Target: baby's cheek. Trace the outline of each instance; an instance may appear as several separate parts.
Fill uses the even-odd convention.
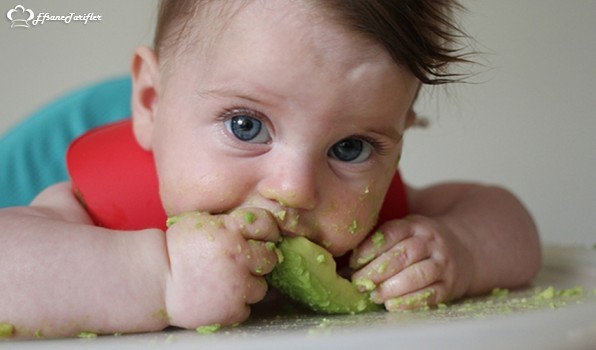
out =
[[[192,181],[188,181],[176,179],[167,183],[160,184],[160,194],[164,208],[169,216],[191,211],[196,211],[214,213],[221,213],[237,207],[242,200],[239,196],[242,192],[231,186],[223,186],[215,181],[206,182]]]

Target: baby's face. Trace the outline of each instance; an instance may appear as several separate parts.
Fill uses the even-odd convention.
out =
[[[270,210],[278,219],[283,234],[305,236],[326,247],[336,256],[354,248],[372,229],[401,152],[401,138],[418,83],[406,69],[396,65],[384,49],[290,2],[252,2],[235,14],[225,28],[213,34],[213,46],[183,51],[162,81],[153,126],[152,146],[158,170],[162,200],[169,215],[196,210],[222,214],[238,207],[260,207]]]

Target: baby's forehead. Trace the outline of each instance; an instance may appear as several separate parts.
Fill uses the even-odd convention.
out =
[[[166,56],[174,54],[183,54],[194,48],[206,49],[215,45],[227,26],[234,21],[235,15],[246,6],[247,1],[197,1],[192,9],[178,14],[178,18],[171,19],[172,25],[170,30],[173,34],[164,36],[164,47],[168,50],[164,50],[160,53]]]
[[[240,81],[252,78],[281,91],[296,89],[296,81],[324,83],[330,79],[338,84],[342,81],[361,79],[366,74],[369,80],[384,80],[376,72],[391,72],[383,75],[410,85],[411,77],[406,67],[397,64],[381,44],[361,35],[357,35],[320,14],[314,9],[296,5],[292,2],[285,1],[273,2],[264,7],[264,2],[256,1],[248,3],[242,2],[235,6],[215,5],[209,9],[203,8],[203,14],[197,13],[189,26],[193,26],[191,35],[180,52],[176,70],[192,71],[192,67],[196,68],[194,76],[206,84],[211,81],[217,81],[220,89],[222,84],[236,84]],[[320,75],[313,79],[302,79],[310,75]],[[209,14],[218,16],[208,19]],[[317,86],[312,86],[311,91],[316,90]]]
[[[321,6],[316,5],[317,1],[208,1],[196,8],[193,15],[183,22],[184,26],[174,38],[178,38],[177,42],[169,48],[175,54],[184,54],[192,51],[207,59],[218,48],[231,27],[237,28],[232,35],[237,36],[243,36],[243,28],[248,29],[256,23],[271,20],[268,29],[273,32],[278,31],[279,27],[293,21],[300,24],[295,27],[296,31],[287,39],[291,40],[308,35],[316,35],[321,39],[330,31],[341,32],[345,36],[350,38],[360,46],[367,48],[358,50],[359,55],[375,55],[378,51],[370,47],[383,48],[381,44],[344,23]],[[263,18],[271,13],[280,14],[277,19]],[[337,45],[337,42],[329,41],[326,45]],[[314,27],[319,28],[318,32],[310,30]]]
[[[201,61],[204,66],[208,66],[219,60],[229,60],[231,54],[242,55],[247,62],[255,62],[254,56],[259,55],[259,60],[266,64],[274,59],[286,63],[285,69],[291,72],[297,68],[294,56],[303,57],[303,60],[315,59],[321,63],[320,68],[338,68],[362,66],[362,62],[394,66],[395,62],[391,56],[380,43],[346,28],[327,18],[323,18],[315,9],[303,7],[288,1],[276,1],[264,7],[261,1],[247,3],[241,2],[235,7],[225,7],[217,6],[201,15],[197,14],[192,30],[181,52],[190,53],[186,63]],[[217,13],[216,19],[202,19],[209,13]]]
[[[225,29],[237,19],[237,15],[250,7],[254,8],[284,10],[287,15],[283,20],[290,20],[297,14],[310,16],[303,27],[308,27],[323,23],[333,23],[344,30],[349,34],[362,37],[383,47],[398,65],[406,67],[420,81],[425,84],[442,84],[463,81],[474,73],[464,73],[464,69],[452,73],[451,68],[456,65],[473,63],[469,37],[457,23],[457,15],[464,9],[458,0],[439,0],[417,1],[384,0],[230,0],[162,0],[154,42],[155,50],[162,63],[166,61],[179,51],[183,53],[196,48],[205,48],[204,52],[215,46]],[[276,31],[275,25],[271,25],[271,30]],[[294,35],[301,35],[300,30]]]

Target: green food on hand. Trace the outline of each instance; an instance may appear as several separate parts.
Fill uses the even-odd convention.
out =
[[[284,258],[267,277],[270,284],[294,300],[308,307],[314,311],[329,314],[351,314],[379,310],[380,306],[370,301],[369,294],[360,292],[351,282],[337,274],[335,261],[327,250],[303,237],[284,237],[277,246]]]
[[[211,334],[217,332],[221,327],[221,325],[219,324],[214,324],[212,325],[200,326],[195,329],[198,334]]]
[[[509,289],[503,288],[494,288],[491,292],[491,296],[495,297],[499,297],[499,298],[508,296],[509,294]]]
[[[247,224],[253,224],[256,220],[256,215],[254,213],[250,212],[246,212],[244,215],[244,219]]]

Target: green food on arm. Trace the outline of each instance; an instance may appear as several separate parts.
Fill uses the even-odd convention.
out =
[[[382,307],[370,301],[369,294],[360,292],[350,281],[336,274],[336,262],[327,250],[303,237],[284,237],[277,246],[284,258],[267,277],[269,283],[287,296],[317,312],[329,314],[350,314],[378,310]]]
[[[170,216],[172,217],[168,217],[166,221],[166,227],[168,228],[170,227],[180,220],[181,217],[179,216]]]
[[[8,323],[0,323],[0,339],[13,337],[14,332],[14,327],[12,324]]]
[[[96,333],[85,331],[83,331],[77,335],[78,338],[89,339],[93,339],[97,338],[98,335]]]

